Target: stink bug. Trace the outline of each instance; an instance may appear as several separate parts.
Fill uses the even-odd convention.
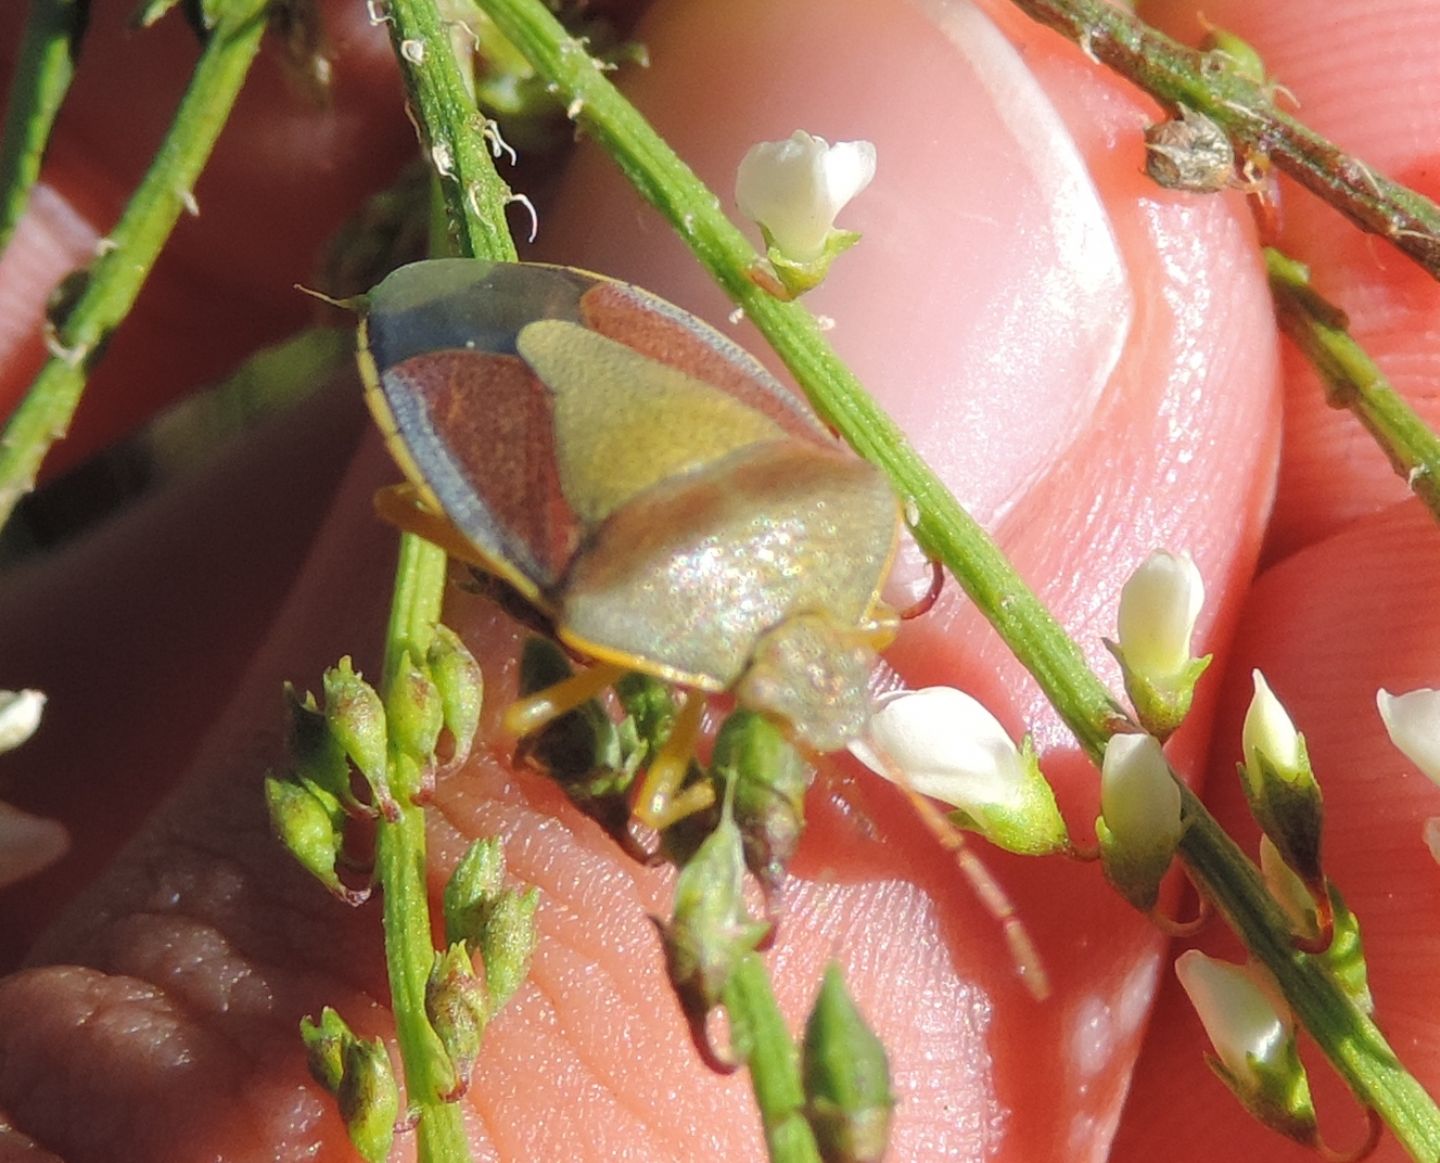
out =
[[[897,617],[879,600],[901,529],[901,506],[880,471],[837,446],[814,417],[749,355],[691,314],[628,284],[565,267],[452,259],[416,263],[397,270],[371,291],[361,307],[360,360],[369,405],[409,483],[380,494],[381,514],[503,582],[547,623],[561,642],[597,665],[513,708],[509,720],[520,735],[589,698],[625,671],[640,671],[700,692],[732,692],[740,704],[779,721],[794,741],[814,752],[836,751],[864,731],[869,715],[867,680],[877,652],[893,638]],[[634,814],[657,829],[710,802],[709,785],[694,785],[678,796],[704,699],[692,696],[641,788]]]

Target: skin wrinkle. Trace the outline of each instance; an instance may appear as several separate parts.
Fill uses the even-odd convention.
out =
[[[563,1016],[568,1008],[557,1000],[565,995],[559,980],[549,987],[541,980],[552,967],[537,960],[528,980],[535,983],[537,991],[547,1003],[554,1021],[554,1027],[575,1053],[575,1059],[600,1088],[618,1099],[620,1108],[630,1114],[637,1126],[645,1128],[653,1136],[657,1136],[658,1128],[646,1115],[653,1115],[653,1108],[640,1096],[631,1096],[632,1087],[615,1084],[623,1082],[614,1069],[605,1070],[604,1047],[594,1047],[601,1052],[596,1055],[590,1044],[593,1039],[577,1037],[573,1025]],[[614,974],[606,970],[604,979],[618,984]]]
[[[110,999],[108,995],[118,989],[126,989],[131,983],[125,978],[107,978],[97,971],[78,970],[85,977],[81,984],[88,987],[83,996],[84,1012],[73,1019],[67,1031],[66,1041],[73,1043],[77,1033],[93,1030],[98,1038],[105,1036],[105,1016],[110,1013],[123,1013],[127,1006],[137,1006],[154,1002],[157,991],[141,982],[134,982],[140,988],[118,998]],[[46,1085],[38,1073],[34,1078],[35,1085],[44,1087],[43,1093],[48,1099],[53,1093],[53,1084]],[[106,1109],[113,1123],[127,1112],[121,1106]],[[71,1071],[70,1087],[83,1080],[89,1070]],[[28,980],[32,984],[45,971],[33,971]],[[73,978],[78,971],[70,966],[66,975]],[[48,1056],[49,1046],[40,1048],[41,1057]],[[43,1100],[37,1104],[43,1111],[48,1105]],[[94,1130],[87,1125],[86,1131]]]
[[[188,1003],[182,991],[166,987],[164,981],[111,972],[97,982],[107,993],[134,988],[134,992],[111,1000],[100,999],[94,1003],[88,1016],[77,1025],[78,1032],[102,1023],[106,1010],[123,1015],[127,1008],[143,1005],[142,1017],[147,1028],[154,1026],[162,1009],[170,1024],[202,1036],[206,1045],[205,1057],[227,1064],[229,1075],[242,1079],[263,1075],[273,1056],[274,1042],[299,1041],[290,1021],[280,1021],[273,1012],[257,1019],[254,1014],[236,1018],[234,1022],[215,1021],[220,1013]],[[363,994],[358,998],[347,998],[342,1006],[359,1030],[357,999],[366,1003],[367,1013],[384,1013],[385,1005]],[[196,1069],[195,1057],[187,1054],[185,1061],[167,1063],[165,1073],[178,1069]],[[247,1023],[259,1027],[254,1037],[243,1037]],[[256,1132],[252,1141],[265,1142],[267,1136]],[[222,1053],[213,1046],[218,1042],[230,1051]],[[273,967],[260,966],[256,972],[271,972]],[[32,971],[64,973],[66,969]],[[242,1095],[251,1093],[249,1088],[241,1088]]]
[[[299,876],[289,883],[262,874],[269,870],[258,864],[253,868],[228,850],[201,842],[204,833],[184,834],[178,829],[166,828],[170,834],[143,861],[148,880],[159,881],[154,869],[173,867],[187,859],[176,855],[194,853],[217,862],[231,862],[244,871],[245,914],[261,912],[268,904],[268,915],[283,917],[298,915],[297,925],[288,929],[274,954],[262,955],[259,948],[275,927],[268,924],[263,932],[253,926],[240,926],[237,914],[219,910],[236,928],[229,928],[210,916],[211,909],[185,910],[193,895],[181,889],[175,909],[135,911],[105,919],[88,940],[98,960],[113,961],[104,951],[109,944],[103,933],[136,917],[183,918],[221,937],[247,962],[266,968],[280,981],[288,976],[296,958],[321,980],[334,979],[377,1006],[381,1004],[370,987],[347,976],[350,966],[364,961],[334,957],[334,935],[328,922],[333,921],[335,898]],[[309,949],[290,940],[289,933],[313,934],[315,949],[329,955],[324,961],[317,960]],[[240,940],[242,930],[249,932],[250,941]],[[304,909],[306,900],[314,900],[314,909]],[[204,869],[204,859],[195,864]]]

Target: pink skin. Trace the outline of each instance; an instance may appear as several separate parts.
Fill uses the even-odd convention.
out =
[[[715,4],[657,12],[642,33],[656,62],[636,88],[680,148],[724,195],[743,147],[802,125],[832,137],[870,135],[880,143],[881,176],[841,221],[868,234],[814,301],[838,322],[833,337],[956,490],[969,499],[1104,674],[1115,674],[1101,648],[1122,579],[1157,544],[1193,552],[1210,590],[1200,644],[1224,667],[1263,527],[1279,438],[1275,343],[1245,209],[1239,199],[1165,195],[1142,180],[1136,130],[1153,113],[1055,38],[998,12],[1071,134],[1107,213],[1122,277],[1060,296],[1044,271],[1057,209],[1077,210],[1075,171],[1018,180],[1027,170],[966,61],[934,25],[906,7],[879,22],[824,7]],[[51,874],[0,897],[4,920],[26,936],[104,860],[159,785],[182,787],[75,909],[30,949],[31,968],[0,983],[0,1129],[0,1146],[31,1141],[65,1160],[349,1157],[330,1103],[307,1079],[294,1041],[297,1018],[332,1003],[363,1030],[387,1031],[376,909],[346,912],[286,861],[266,834],[257,779],[278,758],[272,735],[281,680],[311,685],[340,652],[376,650],[394,539],[371,520],[367,494],[396,475],[373,440],[351,466],[324,525],[307,535],[330,475],[315,459],[277,459],[258,485],[161,499],[103,544],[82,545],[0,596],[0,642],[31,638],[27,651],[4,649],[6,683],[31,682],[45,658],[101,661],[44,672],[53,703],[87,708],[44,754],[50,803],[87,842]],[[836,764],[817,791],[772,962],[783,1007],[798,1022],[825,960],[833,956],[890,1051],[899,1095],[894,1158],[1103,1158],[1115,1129],[1152,993],[1164,966],[1164,942],[1106,890],[1096,868],[985,856],[1017,900],[1055,983],[1053,999],[1037,1006],[1019,983],[992,921],[895,791]],[[442,784],[432,832],[435,887],[470,836],[500,833],[515,875],[543,889],[542,942],[532,979],[491,1029],[466,1109],[479,1158],[758,1157],[759,1137],[745,1078],[717,1079],[697,1062],[665,979],[647,914],[666,911],[670,876],[637,868],[547,784],[503,770],[503,752],[485,749],[468,771]],[[937,611],[908,627],[891,660],[911,682],[965,684],[1016,730],[1032,729],[1080,839],[1095,815],[1094,776],[993,634],[951,586]],[[648,211],[636,209],[592,159],[543,218],[548,256],[637,279],[723,322],[724,313]],[[364,126],[368,173],[341,170],[334,191],[359,191],[407,139],[393,92],[382,80],[341,108]],[[447,615],[486,662],[492,714],[511,690],[515,630],[479,602],[457,596]],[[190,330],[232,324],[248,291],[216,310],[171,266],[142,306],[159,316],[166,293]],[[1203,767],[1216,687],[1211,681],[1172,753],[1184,771]],[[122,626],[153,617],[156,632],[106,656],[107,631],[69,612],[101,609]],[[272,302],[299,275],[259,254],[239,281]],[[189,261],[208,280],[229,270],[225,239],[250,238],[238,216]],[[1014,303],[1006,342],[959,326],[985,303]],[[237,206],[276,204],[255,165],[233,173]],[[1112,370],[1095,316],[1131,320]],[[1198,1111],[1229,1110],[1219,1087],[1200,1079],[1188,1090]],[[33,321],[45,280],[4,282]],[[353,402],[317,405],[316,429],[340,432]],[[57,246],[59,215],[31,223],[34,254]],[[107,681],[131,692],[164,691],[148,712],[108,696]],[[5,795],[24,806],[22,752],[11,760]],[[1199,1032],[1177,1020],[1176,1052],[1198,1059]],[[994,248],[993,206],[1025,247]],[[198,541],[169,549],[155,540],[178,520]],[[102,795],[130,794],[129,818],[94,808]],[[283,504],[293,539],[273,547],[268,531]],[[1178,1104],[1157,1089],[1146,1105],[1171,1120]],[[1386,670],[1393,690],[1421,681]],[[354,28],[357,60],[376,56]]]

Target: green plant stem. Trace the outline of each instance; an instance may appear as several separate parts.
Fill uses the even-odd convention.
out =
[[[1028,16],[1073,40],[1090,56],[1143,89],[1174,111],[1180,104],[1205,114],[1223,128],[1243,158],[1267,159],[1313,193],[1341,211],[1362,229],[1382,236],[1436,277],[1440,279],[1440,208],[1429,199],[1381,175],[1275,106],[1270,86],[1243,77],[1226,54],[1190,49],[1146,24],[1125,6],[1104,0],[1012,0]]]
[[[1278,321],[1285,332],[1317,370],[1326,388],[1328,401],[1333,407],[1347,409],[1370,431],[1395,470],[1434,513],[1440,518],[1440,440],[1391,385],[1386,376],[1349,333],[1345,313],[1322,297],[1310,284],[1308,268],[1271,247],[1265,249],[1265,258]]]
[[[425,989],[434,956],[426,875],[426,846],[423,808],[404,800],[397,822],[380,822],[377,833],[377,878],[383,891],[385,945],[396,1031],[412,1108],[418,1116],[417,1157],[424,1163],[454,1163],[471,1158],[458,1104],[441,1098],[453,1082],[449,1062],[425,1012]],[[424,143],[446,213],[450,243],[460,255],[506,260],[516,257],[503,212],[510,193],[496,173],[485,147],[483,118],[477,113],[433,0],[391,0],[388,21],[393,45],[417,119],[429,141]],[[401,539],[385,649],[385,680],[388,691],[404,657],[423,659],[441,612],[447,559],[442,549],[407,533]]]
[[[476,108],[433,0],[389,0],[387,22],[392,43],[415,115],[428,161],[437,173],[455,250],[461,256],[513,261],[517,254],[506,224],[505,207],[512,199],[511,192],[496,172],[487,143],[487,121]]]
[[[1098,762],[1110,733],[1127,720],[1101,680],[1087,667],[1078,646],[1019,577],[991,538],[968,516],[828,346],[811,316],[799,304],[776,302],[750,279],[759,257],[719,209],[719,199],[701,183],[594,66],[582,46],[571,42],[538,0],[479,0],[480,5],[555,90],[558,101],[604,146],[637,189],[665,215],[717,281],[740,304],[794,374],[819,412],[862,454],[888,472],[899,494],[919,510],[915,536],[950,570],[1037,681],[1090,757]],[[1288,924],[1267,897],[1256,870],[1188,791],[1185,801],[1190,826],[1180,848],[1183,857],[1252,950],[1276,976],[1306,1022],[1320,1022],[1318,1039],[1342,1074],[1420,1158],[1435,1158],[1440,1147],[1440,1110],[1402,1070],[1374,1027],[1325,973],[1309,962],[1299,962],[1290,944]]]
[[[71,83],[80,45],[89,16],[89,0],[31,0],[30,12],[19,50],[8,98],[3,134],[0,140],[0,251],[3,251],[25,211],[56,116]]]
[[[397,1040],[403,1064],[410,1110],[417,1116],[417,1157],[425,1163],[453,1163],[470,1158],[459,1107],[442,1099],[454,1082],[446,1054],[426,1015],[425,990],[434,954],[429,917],[424,810],[402,796],[396,821],[379,820],[376,839],[376,878],[382,889],[386,957]],[[423,659],[434,625],[440,618],[446,563],[444,551],[408,533],[402,536],[386,641],[385,682],[388,688],[406,654]]]
[[[1274,974],[1294,1014],[1363,1105],[1375,1110],[1414,1160],[1440,1160],[1440,1114],[1433,1099],[1401,1063],[1375,1023],[1339,988],[1320,958],[1305,954],[1294,948],[1286,918],[1262,884],[1259,873],[1189,789],[1182,787],[1182,812],[1187,826],[1180,847],[1189,873],[1197,888],[1212,900],[1255,957]]]
[[[56,325],[50,343],[52,353],[0,437],[0,526],[7,520],[18,500],[33,487],[36,472],[50,446],[65,434],[83,390],[88,372],[99,357],[108,338],[128,312],[181,212],[191,200],[192,190],[248,72],[265,27],[268,0],[228,0],[207,42],[171,127],[152,164],[91,268],[82,275],[83,289]]]
[[[729,1020],[732,1051],[747,1063],[771,1161],[775,1163],[819,1163],[820,1157],[814,1136],[802,1110],[805,1099],[797,1052],[770,988],[768,973],[761,957],[751,952],[740,960],[725,988],[724,1004]]]

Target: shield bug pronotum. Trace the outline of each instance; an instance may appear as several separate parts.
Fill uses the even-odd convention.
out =
[[[863,731],[869,715],[868,676],[878,651],[893,638],[897,617],[879,599],[901,530],[901,505],[880,471],[837,446],[808,410],[750,356],[697,318],[643,290],[589,273],[563,267],[458,259],[418,262],[391,273],[363,301],[360,348],[368,401],[408,482],[378,499],[383,515],[500,580],[543,618],[563,644],[596,665],[512,708],[510,723],[521,735],[586,700],[627,670],[646,673],[698,692],[732,692],[738,702],[783,724],[794,741],[814,753],[838,750]],[[640,820],[658,829],[709,803],[709,785],[681,786],[700,722],[704,698],[691,696],[646,775],[633,809]]]

